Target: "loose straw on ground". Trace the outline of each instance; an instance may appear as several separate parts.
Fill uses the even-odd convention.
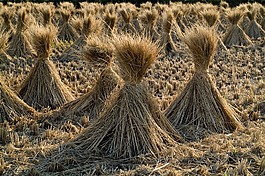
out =
[[[182,92],[172,103],[166,110],[165,113],[166,117],[170,120],[174,127],[181,132],[185,139],[190,140],[198,140],[212,133],[217,133],[230,132],[243,127],[239,119],[239,116],[233,108],[221,95],[214,84],[208,72],[209,64],[212,62],[217,43],[217,35],[214,30],[200,26],[196,26],[185,33],[183,39],[184,43],[187,45],[192,56],[195,67],[195,73]]]

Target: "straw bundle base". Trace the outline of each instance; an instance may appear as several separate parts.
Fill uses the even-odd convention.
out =
[[[20,87],[19,94],[25,102],[33,107],[38,110],[40,110],[44,107],[50,107],[52,110],[60,106],[69,101],[73,100],[71,93],[67,89],[63,83],[61,82],[59,74],[56,69],[52,62],[47,58],[45,59],[38,59],[38,60],[26,79]]]
[[[63,168],[71,169],[68,163],[69,158],[76,163],[72,165],[78,166],[85,163],[92,163],[98,160],[103,161],[110,160],[115,161],[127,161],[125,160],[137,161],[137,156],[144,155],[149,155],[155,158],[163,155],[173,147],[178,144],[161,128],[155,121],[152,116],[155,113],[150,107],[145,89],[140,85],[125,84],[118,94],[114,95],[112,103],[103,114],[102,116],[93,120],[87,128],[78,136],[73,140],[62,146],[59,153],[53,156],[53,160],[55,160],[62,165]],[[179,151],[176,155],[183,155]]]
[[[12,121],[15,117],[20,117],[24,115],[34,115],[36,114],[35,110],[31,107],[29,106],[23,101],[14,93],[5,85],[0,80],[0,100],[1,98],[0,105],[0,122],[2,122],[6,120],[8,121]]]
[[[234,45],[242,45],[247,46],[252,44],[251,40],[249,38],[245,33],[240,27],[241,26],[235,25],[233,25],[229,30],[227,34],[225,35],[223,39],[223,43],[224,43],[226,47],[232,47]]]
[[[165,112],[166,117],[170,120],[174,127],[184,135],[185,139],[190,140],[195,140],[199,139],[207,134],[216,133],[230,132],[239,129],[244,128],[239,120],[239,116],[234,110],[221,96],[219,92],[214,85],[210,77],[207,73],[200,72],[196,72],[191,81],[187,85],[182,93],[174,101],[168,108]],[[189,134],[186,132],[192,132],[193,130],[193,134]],[[193,127],[191,131],[191,126]],[[190,136],[185,136],[187,134]]]

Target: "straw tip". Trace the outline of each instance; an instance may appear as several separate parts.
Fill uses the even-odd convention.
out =
[[[115,36],[114,43],[115,52],[116,60],[117,58],[122,73],[122,77],[125,81],[134,82],[140,82],[142,79],[147,70],[153,62],[157,59],[159,51],[159,48],[156,43],[153,43],[149,38],[137,35],[132,35],[126,34],[128,35],[123,35]]]

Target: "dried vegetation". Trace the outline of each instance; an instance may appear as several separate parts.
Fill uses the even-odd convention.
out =
[[[27,2],[18,4],[10,3],[6,6],[0,4],[1,29],[0,36],[0,67],[1,71],[0,94],[0,174],[5,176],[14,175],[265,175],[265,82],[264,50],[265,11],[263,5],[256,3],[241,4],[237,7],[229,7],[228,3],[222,1],[219,6],[204,3],[188,4],[172,2],[168,5],[148,2],[137,7],[131,3],[106,4],[82,2],[78,10],[68,1],[55,6],[49,3],[37,4]]]

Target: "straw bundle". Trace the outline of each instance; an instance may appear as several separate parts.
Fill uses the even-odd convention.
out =
[[[19,57],[24,57],[31,56],[35,55],[34,51],[31,45],[27,34],[27,30],[29,26],[30,20],[28,11],[26,9],[22,8],[18,13],[17,27],[16,30],[15,34],[12,36],[11,40],[7,49],[7,53],[12,57],[16,56]]]
[[[206,10],[201,13],[201,14],[208,26],[208,27],[215,28],[218,21],[220,17],[220,16],[219,12],[214,9],[209,9],[211,10]],[[218,46],[223,49],[227,51],[227,48],[226,47],[221,39],[221,38],[218,37]]]
[[[6,52],[7,45],[8,41],[8,37],[9,37],[8,33],[4,33],[3,31],[1,32],[0,33],[0,63],[3,64],[1,63],[8,65],[9,65],[9,63],[13,60]]]
[[[211,29],[200,26],[196,26],[185,33],[183,39],[191,53],[195,67],[195,73],[182,92],[172,103],[166,110],[165,113],[166,117],[171,121],[174,127],[180,131],[187,140],[192,140],[199,139],[210,133],[219,133],[232,131],[238,128],[242,128],[243,127],[240,121],[238,120],[239,116],[221,95],[215,86],[208,72],[209,65],[212,61],[217,44],[217,33]]]
[[[158,16],[158,13],[156,9],[151,9],[153,10],[146,10],[140,17],[141,20],[143,24],[143,31],[144,29],[143,33],[146,34],[144,35],[152,39],[152,41],[157,41],[159,35],[156,29],[156,24]]]
[[[55,11],[55,9],[50,6],[44,6],[42,10],[43,19],[43,23],[44,27],[52,25],[52,19],[54,15]]]
[[[115,30],[117,23],[117,15],[114,13],[106,12],[104,16],[104,24],[106,31],[107,35],[112,35]]]
[[[131,12],[129,8],[125,9],[121,9],[119,12],[122,17],[123,21],[123,26],[121,28],[123,32],[128,33],[135,33],[136,31],[132,25],[132,21],[133,17]]]
[[[1,31],[3,31],[10,34],[10,37],[14,35],[14,29],[12,24],[12,20],[14,16],[14,12],[12,8],[4,7],[2,11],[1,16],[3,18],[3,22]]]
[[[117,75],[112,69],[110,64],[112,61],[113,50],[108,41],[104,39],[97,37],[90,37],[86,46],[82,48],[80,55],[81,59],[88,61],[91,65],[103,67],[104,69],[97,81],[95,85],[91,91],[77,99],[67,103],[60,108],[59,110],[54,112],[52,116],[53,118],[57,119],[61,117],[65,117],[69,118],[69,116],[76,115],[80,117],[85,116],[89,117],[90,120],[95,118],[99,116],[100,112],[103,110],[105,102],[111,93],[117,85],[119,79]]]
[[[60,28],[58,38],[63,41],[72,42],[70,41],[75,41],[79,36],[77,32],[70,23],[71,13],[71,11],[65,9],[61,9],[60,11],[61,17],[62,15],[63,22],[62,26]]]
[[[230,47],[234,45],[248,45],[252,44],[251,40],[249,38],[238,24],[239,22],[242,18],[244,14],[244,12],[238,9],[234,10],[231,10],[228,14],[227,16],[229,20],[232,25],[228,30],[223,39],[223,43],[224,43],[226,47]]]
[[[256,20],[257,16],[257,11],[255,8],[251,11],[249,11],[246,13],[250,21],[246,29],[245,28],[245,33],[250,37],[254,39],[261,38],[259,37],[263,37],[265,36],[265,32],[262,28],[261,25],[258,24]]]
[[[265,7],[260,7],[260,13],[262,17],[261,25],[264,31],[265,29]]]
[[[165,124],[170,124],[163,115],[158,116],[159,112],[150,101],[150,98],[146,91],[145,87],[140,83],[146,71],[156,58],[158,51],[157,46],[145,39],[122,36],[117,39],[114,43],[115,47],[115,54],[121,68],[125,84],[119,92],[115,94],[109,107],[100,117],[93,120],[87,128],[78,136],[73,140],[62,146],[61,152],[53,158],[65,168],[70,167],[67,164],[67,159],[70,158],[75,162],[75,167],[82,163],[90,163],[98,159],[102,161],[110,159],[123,163],[127,160],[134,160],[136,162],[136,157],[142,154],[150,154],[155,157],[163,154],[171,146],[177,145],[165,130],[169,130]],[[170,135],[178,136],[174,130]],[[160,121],[159,125],[156,121]]]
[[[174,43],[171,35],[172,29],[173,24],[175,20],[174,17],[174,16],[171,10],[168,10],[164,16],[163,21],[163,29],[162,42],[163,40],[162,44],[164,45],[165,51],[166,53],[170,53],[171,52],[176,53],[177,51],[177,50]]]
[[[204,11],[201,13],[201,14],[205,21],[209,27],[212,27],[216,25],[220,16],[219,12],[213,9],[208,10]]]
[[[89,36],[98,35],[101,31],[101,24],[99,20],[96,20],[95,16],[93,15],[88,15],[83,21],[83,25],[82,32],[81,36],[68,48],[66,49],[58,59],[60,61],[66,61],[79,60],[78,53],[76,52],[80,49],[78,48],[85,46],[87,42],[87,37]]]
[[[0,100],[1,98],[0,105],[0,122],[4,122],[5,120],[10,121],[14,120],[15,117],[20,117],[24,115],[35,115],[37,114],[35,110],[31,107],[29,106],[22,100],[13,92],[11,91],[9,87],[7,87],[0,79]]]
[[[26,103],[32,106],[38,110],[44,107],[49,107],[53,109],[58,107],[62,105],[68,101],[73,100],[73,98],[70,93],[65,86],[61,81],[58,73],[53,63],[49,60],[49,56],[52,50],[52,42],[55,37],[56,33],[53,28],[35,27],[35,29],[32,33],[33,41],[33,46],[37,53],[38,59],[36,63],[32,69],[27,77],[22,84],[19,89],[19,94]]]

